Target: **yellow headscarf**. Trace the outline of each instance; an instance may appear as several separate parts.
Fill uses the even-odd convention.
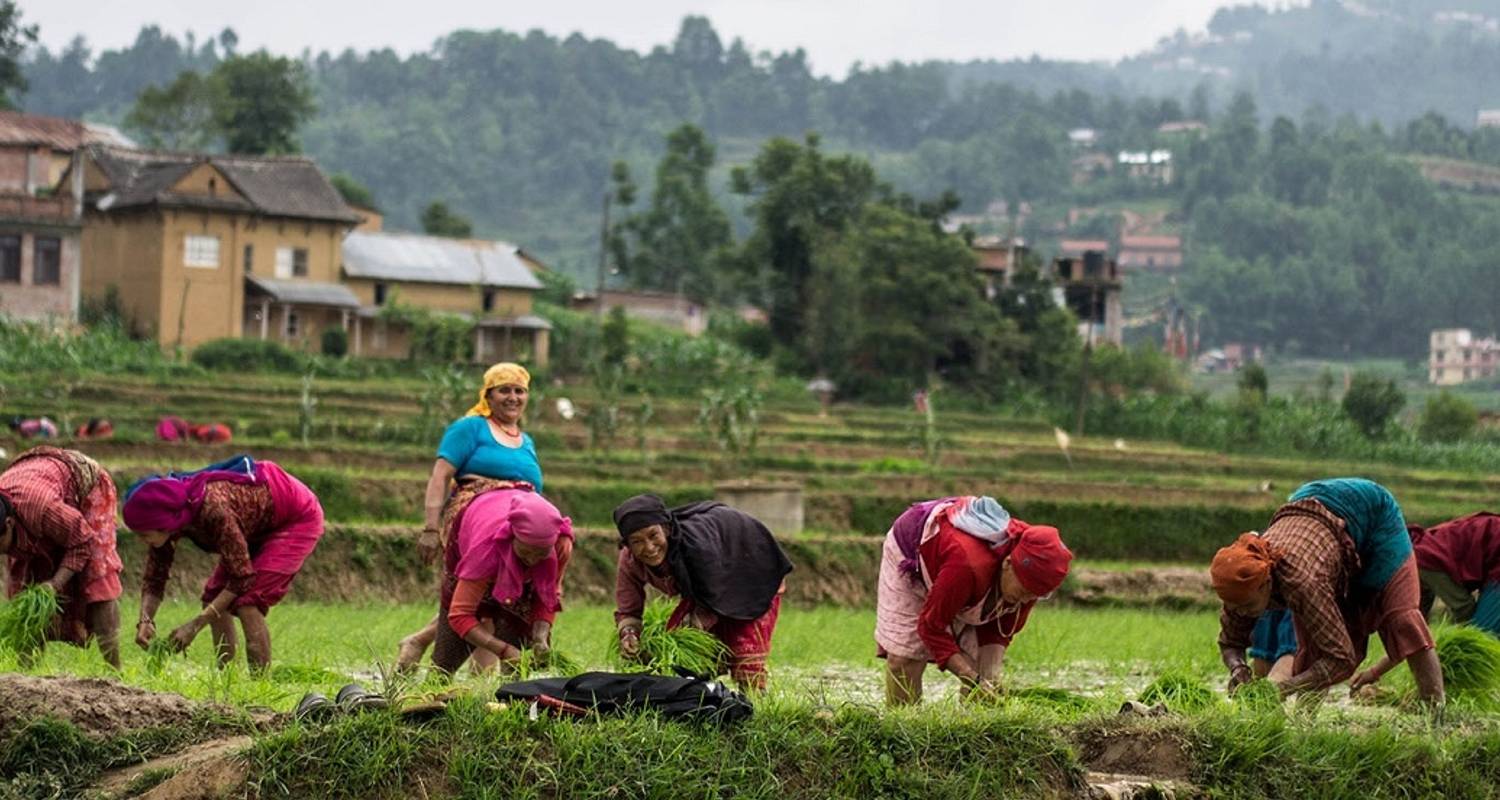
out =
[[[489,416],[491,411],[487,398],[488,392],[496,387],[504,385],[518,385],[529,390],[530,374],[522,365],[511,362],[502,362],[492,366],[485,372],[483,385],[479,392],[479,402],[468,411],[469,416]]]

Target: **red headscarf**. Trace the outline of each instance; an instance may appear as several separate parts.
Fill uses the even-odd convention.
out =
[[[1017,532],[1016,520],[1012,520],[1012,534],[1019,537],[1009,553],[1009,560],[1016,577],[1027,591],[1040,597],[1050,594],[1059,587],[1068,573],[1073,555],[1061,540],[1058,530],[1054,527],[1038,525],[1027,525]]]

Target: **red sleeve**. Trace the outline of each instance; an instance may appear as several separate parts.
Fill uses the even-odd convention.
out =
[[[142,583],[142,593],[160,598],[164,597],[167,583],[175,557],[175,542],[169,541],[160,547],[148,548],[148,556]]]
[[[1014,610],[1000,616],[995,622],[978,627],[978,641],[981,646],[996,645],[1009,646],[1014,636],[1022,630],[1028,621],[1030,613],[1035,604],[1035,602],[1025,604]]]
[[[930,588],[918,621],[918,633],[937,665],[944,668],[949,659],[960,651],[951,629],[955,617],[970,605],[978,587],[974,570],[960,557],[950,557],[943,560]]]
[[[61,565],[76,573],[84,570],[90,558],[90,531],[85,527],[82,513],[67,501],[55,485],[45,482],[39,476],[25,481],[10,491],[10,498],[19,521],[26,526],[33,536],[49,541],[65,550]],[[57,469],[66,469],[58,463]]]
[[[643,566],[638,563],[631,554],[628,548],[621,547],[619,551],[615,592],[616,605],[615,618],[617,626],[629,621],[639,624],[645,605],[645,590],[646,580]]]
[[[477,610],[483,600],[488,587],[486,582],[482,581],[459,579],[449,606],[448,619],[449,625],[460,638],[466,637],[467,633],[478,625]]]

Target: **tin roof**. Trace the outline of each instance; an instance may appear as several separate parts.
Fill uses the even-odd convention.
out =
[[[470,239],[464,240],[408,233],[356,231],[348,235],[343,241],[343,266],[346,277],[382,280],[466,285],[539,290],[543,285],[521,258],[519,248],[509,243]]]

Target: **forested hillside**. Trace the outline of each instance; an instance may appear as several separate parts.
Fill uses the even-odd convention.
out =
[[[740,239],[752,234],[745,198],[730,193],[727,166],[748,164],[767,138],[820,132],[824,150],[862,155],[894,189],[929,199],[951,190],[968,213],[998,202],[1035,211],[1011,222],[1038,244],[1069,233],[1111,233],[1109,213],[1064,225],[1067,208],[1151,203],[1166,210],[1165,224],[1187,235],[1189,263],[1182,285],[1214,340],[1244,339],[1306,352],[1418,354],[1430,326],[1461,324],[1489,330],[1497,325],[1485,266],[1500,261],[1500,226],[1489,198],[1443,193],[1423,182],[1407,156],[1425,154],[1500,164],[1500,135],[1469,131],[1476,108],[1500,104],[1500,1],[1320,2],[1281,12],[1243,6],[1220,11],[1203,34],[1170,36],[1150,52],[1113,66],[1031,60],[1002,63],[921,63],[858,67],[838,80],[813,75],[805,52],[757,53],[751,43],[723,41],[705,18],[687,18],[672,45],[639,54],[605,40],[500,31],[453,33],[426,52],[404,57],[390,51],[307,54],[306,65],[318,111],[300,132],[300,145],[330,171],[346,173],[368,186],[394,226],[416,229],[421,210],[437,199],[473,221],[476,234],[517,240],[566,273],[589,275],[597,252],[600,204],[615,160],[628,161],[636,175],[650,175],[667,133],[685,121],[700,126],[718,147],[707,187],[726,208]],[[121,123],[143,87],[168,84],[183,70],[207,71],[238,48],[232,30],[209,39],[178,38],[147,26],[129,48],[95,53],[81,40],[58,53],[39,48],[26,55],[24,110]],[[1167,146],[1177,155],[1177,181],[1165,189],[1117,179],[1074,185],[1068,129],[1095,128],[1098,152]],[[1164,138],[1156,126],[1180,119],[1202,119],[1213,126],[1204,138]]]

